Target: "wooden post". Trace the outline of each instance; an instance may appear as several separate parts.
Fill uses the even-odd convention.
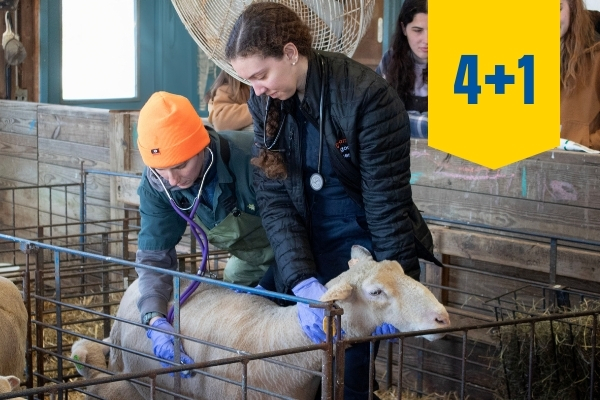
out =
[[[110,154],[110,170],[114,172],[124,172],[130,169],[129,151],[130,145],[130,117],[128,112],[110,111],[110,138],[109,142]],[[110,216],[111,220],[121,220],[125,217],[124,208],[124,204],[118,200],[118,182],[117,177],[110,176]],[[120,246],[111,243],[110,255],[123,257]],[[112,225],[112,230],[120,230],[123,226],[116,225]],[[122,234],[118,234],[118,239],[123,240]]]

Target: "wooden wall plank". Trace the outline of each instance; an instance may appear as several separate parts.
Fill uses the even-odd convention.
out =
[[[39,190],[36,188],[31,189],[19,188],[15,187],[7,188],[3,186],[0,186],[0,199],[1,205],[6,207],[0,207],[2,210],[2,212],[6,212],[12,208],[12,204],[22,205],[30,207],[37,209],[38,194]],[[19,185],[22,187],[25,185]]]
[[[129,162],[130,160],[129,153],[131,133],[130,132],[130,115],[127,113],[115,112],[111,112],[110,117],[110,165],[109,167],[111,171],[120,172],[129,170],[130,166]],[[118,184],[116,176],[110,176],[110,204],[112,205],[110,218],[113,220],[120,220],[125,217],[125,213],[123,209],[123,203],[119,201],[118,194]],[[116,243],[112,243],[110,253],[123,257],[120,246]],[[116,240],[122,241],[122,234],[118,232]],[[113,225],[113,230],[118,230],[121,228]]]
[[[109,111],[107,110],[93,108],[49,105],[40,105],[38,109],[38,136],[41,138],[53,139],[109,148],[109,131],[110,127],[109,120]]]
[[[521,161],[516,162],[517,164],[527,160],[527,161],[550,162],[557,162],[562,164],[575,165],[598,165],[600,161],[600,156],[597,154],[583,153],[585,152],[565,151],[557,148],[540,153]],[[429,146],[427,139],[411,139],[411,161],[413,161],[417,158],[421,157],[426,153],[432,153],[437,154],[441,157],[453,157],[457,159],[457,162],[465,162],[467,165],[476,166],[476,164],[471,163],[458,157],[452,156],[445,152],[437,150]]]
[[[120,172],[130,170],[130,164],[129,151],[131,139],[131,128],[130,117],[129,113],[111,112],[110,117],[109,143],[110,153],[110,167],[111,171]]]
[[[600,209],[588,208],[521,199],[496,195],[490,195],[461,191],[449,190],[420,186],[413,186],[413,198],[419,209],[427,216],[442,218],[451,221],[459,221],[474,224],[483,224],[491,227],[517,229],[527,232],[544,233],[587,240],[597,240],[600,229]]]
[[[80,183],[80,170],[78,169],[65,167],[44,163],[40,163],[40,185],[51,185],[71,183]],[[87,195],[90,199],[97,199],[108,200],[110,195],[109,192],[109,181],[108,176],[96,174],[88,174],[87,179]],[[78,192],[80,188],[68,188],[69,192]]]
[[[22,227],[35,226],[38,222],[38,216],[37,209],[28,206],[24,206],[17,204],[11,209],[14,211],[14,214],[8,212],[4,212],[0,213],[0,224],[7,227],[21,228]],[[8,207],[6,203],[4,203],[2,208],[8,211]]]
[[[548,273],[550,266],[550,244],[521,239],[517,239],[491,234],[467,231],[459,229],[450,229],[429,224],[434,238],[435,251],[445,254],[475,260],[499,264],[536,271]],[[600,257],[597,252],[569,247],[560,242],[557,248],[557,274],[575,278],[585,277],[587,279],[600,282],[600,268],[598,264]]]
[[[136,151],[130,153],[131,157],[131,170],[127,172],[138,173],[142,173],[145,167],[145,165],[142,160],[136,148]]]
[[[0,155],[7,155],[35,160],[37,159],[38,152],[37,143],[37,137],[29,135],[7,133],[0,131]]]
[[[39,164],[39,185],[52,185],[70,183],[80,183],[80,168],[69,168],[41,162]]]
[[[82,161],[85,169],[101,169],[110,170],[110,157],[108,148],[99,146],[76,143],[44,138],[39,138],[39,162],[49,164],[79,169]]]
[[[76,193],[69,193],[65,194],[53,190],[50,197],[50,192],[46,191],[40,192],[39,208],[40,212],[40,222],[43,224],[50,224],[50,216],[52,216],[54,223],[77,222],[81,218],[79,195]],[[106,220],[110,218],[110,205],[109,200],[93,199],[93,202],[86,203],[86,220]]]
[[[19,188],[25,186],[34,186],[36,185],[28,184],[24,183],[17,180],[9,179],[0,176],[0,188]]]
[[[140,183],[140,178],[120,177],[116,177],[117,193],[117,197],[118,201],[128,204],[128,205],[139,206],[139,197],[137,193],[137,189]]]
[[[33,160],[6,155],[1,156],[0,169],[0,176],[5,177],[18,182],[22,182],[23,185],[36,185],[38,181],[38,164],[37,160]]]
[[[129,156],[129,171],[135,173],[141,173],[145,166],[141,158],[137,144],[137,125],[139,117],[139,112],[130,112],[130,131],[131,139],[130,137]]]
[[[564,163],[552,161],[525,160],[497,170],[493,170],[472,164],[456,157],[444,157],[442,153],[427,152],[411,159],[412,183],[416,186],[423,186],[465,192],[526,199],[548,203],[565,204],[577,206],[600,208],[600,156],[597,165],[577,165],[572,168],[566,168]]]
[[[38,103],[22,102],[6,100],[0,100],[0,131],[8,133],[13,133],[33,136],[37,135],[37,111]]]

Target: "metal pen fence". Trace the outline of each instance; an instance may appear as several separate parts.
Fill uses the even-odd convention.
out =
[[[463,289],[460,294],[470,299],[463,307],[451,309],[452,318],[468,318],[466,323],[443,330],[447,337],[433,343],[417,337],[430,332],[409,332],[385,337],[398,342],[383,341],[378,354],[374,353],[376,337],[337,341],[336,349],[337,357],[342,357],[345,346],[363,341],[372,342],[370,375],[373,389],[379,384],[378,398],[412,399],[418,397],[443,399],[539,399],[589,399],[600,398],[598,390],[597,309],[581,309],[580,305],[592,304],[598,295],[524,279],[514,279],[524,286],[513,292],[490,298]],[[9,277],[22,288],[31,320],[28,345],[26,391],[13,394],[33,398],[79,398],[87,386],[114,381],[148,378],[152,387],[155,376],[184,368],[179,367],[80,381],[68,355],[71,343],[79,337],[98,342],[108,336],[122,293],[137,276],[133,258],[140,218],[135,208],[123,209],[123,219],[88,219],[86,208],[72,202],[71,196],[78,195],[87,203],[83,181],[78,185],[56,185],[0,189],[2,211],[0,237],[0,261],[13,268],[0,273]],[[226,359],[206,361],[195,366],[200,370],[219,364],[246,363],[253,359],[274,357],[282,353],[236,354]],[[200,262],[201,254],[179,252],[181,272],[173,274],[178,278],[197,279],[195,266]],[[218,281],[228,253],[215,251],[210,254],[209,269],[214,283],[227,285]],[[35,198],[53,201],[33,208],[31,218],[20,222],[13,211]],[[325,385],[322,398],[340,398],[340,389],[335,390],[335,370],[329,376],[325,370],[320,376]],[[556,251],[556,243],[568,243],[568,238],[541,238],[518,231],[519,236],[552,242],[551,251]],[[334,352],[325,345],[315,347],[326,354],[327,363],[333,363]],[[506,278],[502,274],[472,269],[473,274]],[[576,245],[600,249],[600,245],[592,241]],[[567,332],[566,339],[556,340],[558,329]],[[432,289],[454,291],[453,287],[431,285]],[[463,271],[468,267],[448,265],[450,270]],[[549,265],[550,279],[557,268]],[[244,388],[244,378],[240,377],[239,388]],[[449,225],[451,221],[430,221]],[[287,349],[296,353],[303,349]],[[549,340],[542,333],[550,332]],[[516,232],[501,232],[506,236]],[[12,395],[0,395],[1,400]],[[460,229],[469,229],[457,223]],[[509,364],[513,358],[518,364]]]
[[[27,391],[12,395],[39,395],[52,393],[59,398],[67,399],[75,393],[86,393],[82,388],[97,383],[113,382],[125,379],[149,378],[154,393],[179,394],[177,383],[173,389],[158,388],[153,385],[155,376],[181,370],[186,367],[163,368],[142,373],[120,375],[110,378],[77,383],[72,382],[77,376],[69,352],[72,343],[79,338],[100,342],[110,334],[110,326],[116,319],[116,308],[119,304],[119,297],[126,288],[126,280],[110,280],[109,275],[114,272],[113,266],[123,270],[138,268],[159,269],[118,259],[17,238],[0,234],[0,240],[16,242],[26,255],[23,285],[23,292],[30,315],[31,329],[28,333],[27,370]],[[324,372],[316,371],[312,372],[323,381],[323,398],[331,398],[333,348],[331,337],[327,343],[256,354],[243,354],[237,349],[229,349],[232,355],[224,359],[208,360],[195,364],[196,371],[216,380],[220,377],[202,372],[203,368],[227,364],[246,363],[252,360],[261,359],[275,363],[282,368],[298,368],[292,365],[270,359],[282,355],[319,350],[324,352]],[[63,253],[93,262],[84,266],[87,274],[98,273],[105,279],[95,283],[88,281],[83,294],[68,282],[72,277],[70,268],[63,268]],[[181,279],[196,280],[204,284],[219,285],[238,290],[242,287],[188,273],[168,271],[174,277],[175,293],[179,293]],[[50,272],[43,261],[45,252],[53,252],[54,266],[51,278],[44,277]],[[240,386],[244,392],[261,390],[244,384],[248,377],[243,373],[239,382],[230,382]],[[340,315],[332,305],[321,303],[320,305],[327,308],[326,315]],[[276,398],[286,399],[285,395],[266,392]],[[55,281],[51,291],[47,289],[49,279]],[[179,315],[179,303],[175,301],[175,316]],[[142,326],[139,322],[122,320],[121,322]],[[280,299],[291,300],[292,296],[276,295]],[[203,343],[223,349],[219,344]],[[198,341],[198,338],[185,337],[191,341]],[[120,346],[121,351],[132,351]],[[12,396],[0,395],[0,399]],[[254,289],[248,288],[245,290],[259,292]],[[141,386],[149,383],[140,381]],[[178,394],[177,398],[187,398]]]

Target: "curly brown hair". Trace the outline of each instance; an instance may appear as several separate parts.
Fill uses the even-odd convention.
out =
[[[284,55],[284,46],[289,43],[294,43],[300,55],[309,56],[311,49],[312,37],[309,28],[293,10],[283,4],[267,2],[260,2],[249,5],[235,22],[225,47],[225,56],[230,61],[240,57],[260,56],[264,58],[270,57],[280,60]],[[284,179],[288,176],[282,152],[278,151],[271,151],[265,148],[261,148],[257,157],[253,158],[251,162],[263,171],[269,179]],[[281,123],[281,100],[272,99],[272,104],[269,108],[265,126],[265,134],[267,138],[274,139]]]
[[[561,53],[560,78],[561,90],[566,90],[568,94],[577,86],[585,83],[588,77],[594,55],[591,50],[595,42],[595,34],[593,22],[582,0],[567,0],[570,8],[570,23],[567,31],[561,40]]]

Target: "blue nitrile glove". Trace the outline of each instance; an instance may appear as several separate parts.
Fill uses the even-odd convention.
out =
[[[324,310],[320,308],[312,308],[307,304],[301,303],[297,303],[299,321],[305,334],[315,343],[323,343],[326,339],[326,335],[323,329]],[[313,277],[305,280],[296,285],[292,290],[295,296],[302,297],[318,301],[327,290],[317,279]]]
[[[147,329],[147,337],[151,339],[155,356],[166,360],[173,361],[174,359],[174,336],[169,334],[157,331],[152,329]],[[157,319],[150,325],[153,327],[169,331],[174,332],[172,325],[168,322],[166,318],[162,317]],[[180,347],[181,361],[182,364],[193,364],[194,362],[184,351],[182,346]],[[181,377],[187,378],[192,375],[190,370],[180,372]],[[163,367],[172,367],[173,365],[161,362],[160,365]]]
[[[385,335],[390,334],[394,334],[399,332],[398,328],[397,330],[393,325],[387,323],[383,323],[375,328],[374,333],[373,331],[372,336]]]
[[[375,328],[374,332],[370,335],[375,336],[391,334],[399,333],[400,331],[392,325],[387,323],[383,323]],[[390,341],[395,341],[398,339],[390,339]]]

